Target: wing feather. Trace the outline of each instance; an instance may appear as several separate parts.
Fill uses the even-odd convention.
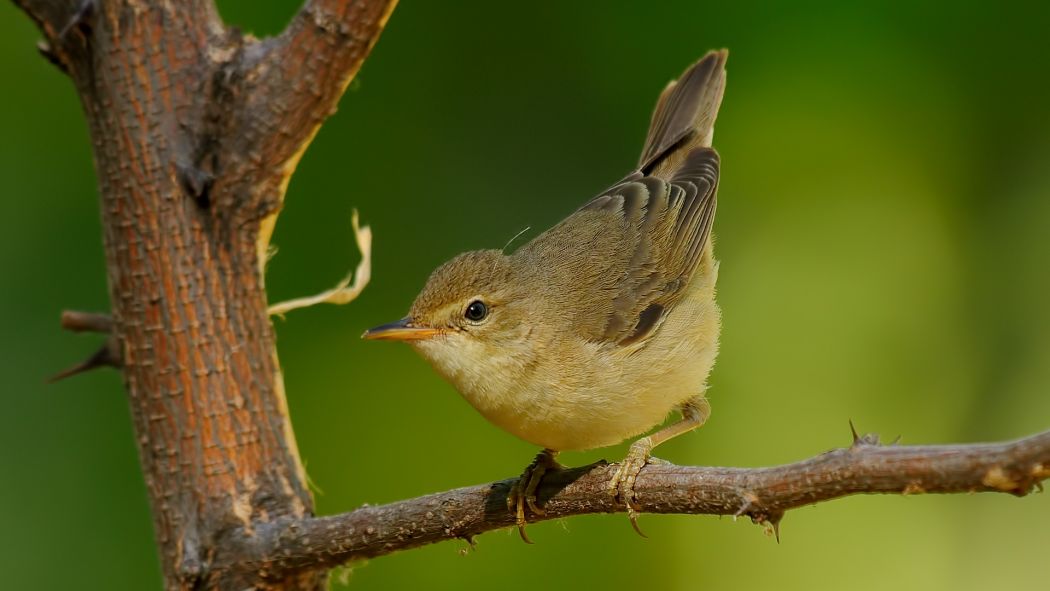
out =
[[[564,319],[575,333],[590,341],[624,346],[645,342],[658,328],[686,290],[700,266],[713,224],[720,162],[717,152],[710,146],[713,128],[725,85],[725,50],[710,52],[664,89],[657,103],[637,170],[594,198],[563,221],[518,250],[513,256],[530,259],[518,269],[535,275],[527,279],[540,287],[547,306],[572,313]]]
[[[658,319],[676,303],[698,267],[714,218],[719,165],[718,154],[713,148],[697,148],[686,160],[684,165],[669,182],[655,177],[629,178],[584,205],[578,212],[599,211],[612,216],[621,216],[623,233],[630,256],[620,275],[607,321],[600,332],[600,340],[627,344],[639,341],[659,325]]]

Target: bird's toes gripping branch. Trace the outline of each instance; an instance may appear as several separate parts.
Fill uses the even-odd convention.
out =
[[[608,485],[608,492],[626,505],[629,519],[635,531],[643,537],[647,537],[641,530],[637,523],[639,511],[634,490],[635,481],[642,468],[649,462],[654,443],[650,437],[643,437],[632,444],[627,455],[620,464]]]
[[[524,471],[521,476],[512,487],[507,498],[507,508],[515,511],[516,521],[520,536],[524,542],[532,544],[525,531],[526,523],[525,510],[526,506],[534,515],[544,515],[545,511],[537,502],[536,491],[540,484],[544,475],[549,471],[559,470],[563,468],[556,460],[557,452],[549,449],[545,449],[537,455]]]

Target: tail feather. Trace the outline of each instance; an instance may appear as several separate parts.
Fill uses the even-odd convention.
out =
[[[711,147],[714,125],[722,99],[726,80],[725,66],[729,51],[723,49],[709,52],[700,60],[692,66],[676,81],[669,83],[660,96],[653,114],[649,130],[638,167],[645,173],[663,178],[670,177],[695,147]]]

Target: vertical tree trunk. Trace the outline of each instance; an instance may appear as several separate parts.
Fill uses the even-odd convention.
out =
[[[229,588],[318,589],[325,586],[326,571],[312,570],[274,581],[267,572],[218,571],[209,563],[226,536],[251,534],[254,526],[282,518],[308,516],[313,507],[292,433],[264,290],[263,264],[270,233],[296,162],[373,44],[393,7],[394,0],[310,1],[280,37],[258,41],[223,26],[211,0],[122,0],[82,2],[15,0],[38,23],[47,39],[41,51],[72,77],[88,119],[99,183],[115,343],[122,363],[167,589]]]

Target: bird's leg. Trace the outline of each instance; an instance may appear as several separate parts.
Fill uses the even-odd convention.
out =
[[[550,449],[543,449],[526,468],[521,476],[513,486],[507,498],[508,509],[514,509],[516,513],[516,521],[520,536],[527,543],[532,543],[525,531],[526,522],[525,515],[526,504],[535,515],[542,515],[546,512],[537,504],[536,491],[545,473],[549,471],[563,468],[556,460],[557,452]]]
[[[702,395],[691,399],[681,406],[682,419],[650,435],[635,441],[631,446],[628,453],[609,483],[608,490],[611,495],[616,496],[626,504],[631,523],[636,532],[645,537],[637,525],[638,510],[635,501],[634,485],[637,476],[643,467],[649,462],[652,450],[657,446],[672,438],[695,429],[703,425],[710,415],[711,409],[708,400]]]

